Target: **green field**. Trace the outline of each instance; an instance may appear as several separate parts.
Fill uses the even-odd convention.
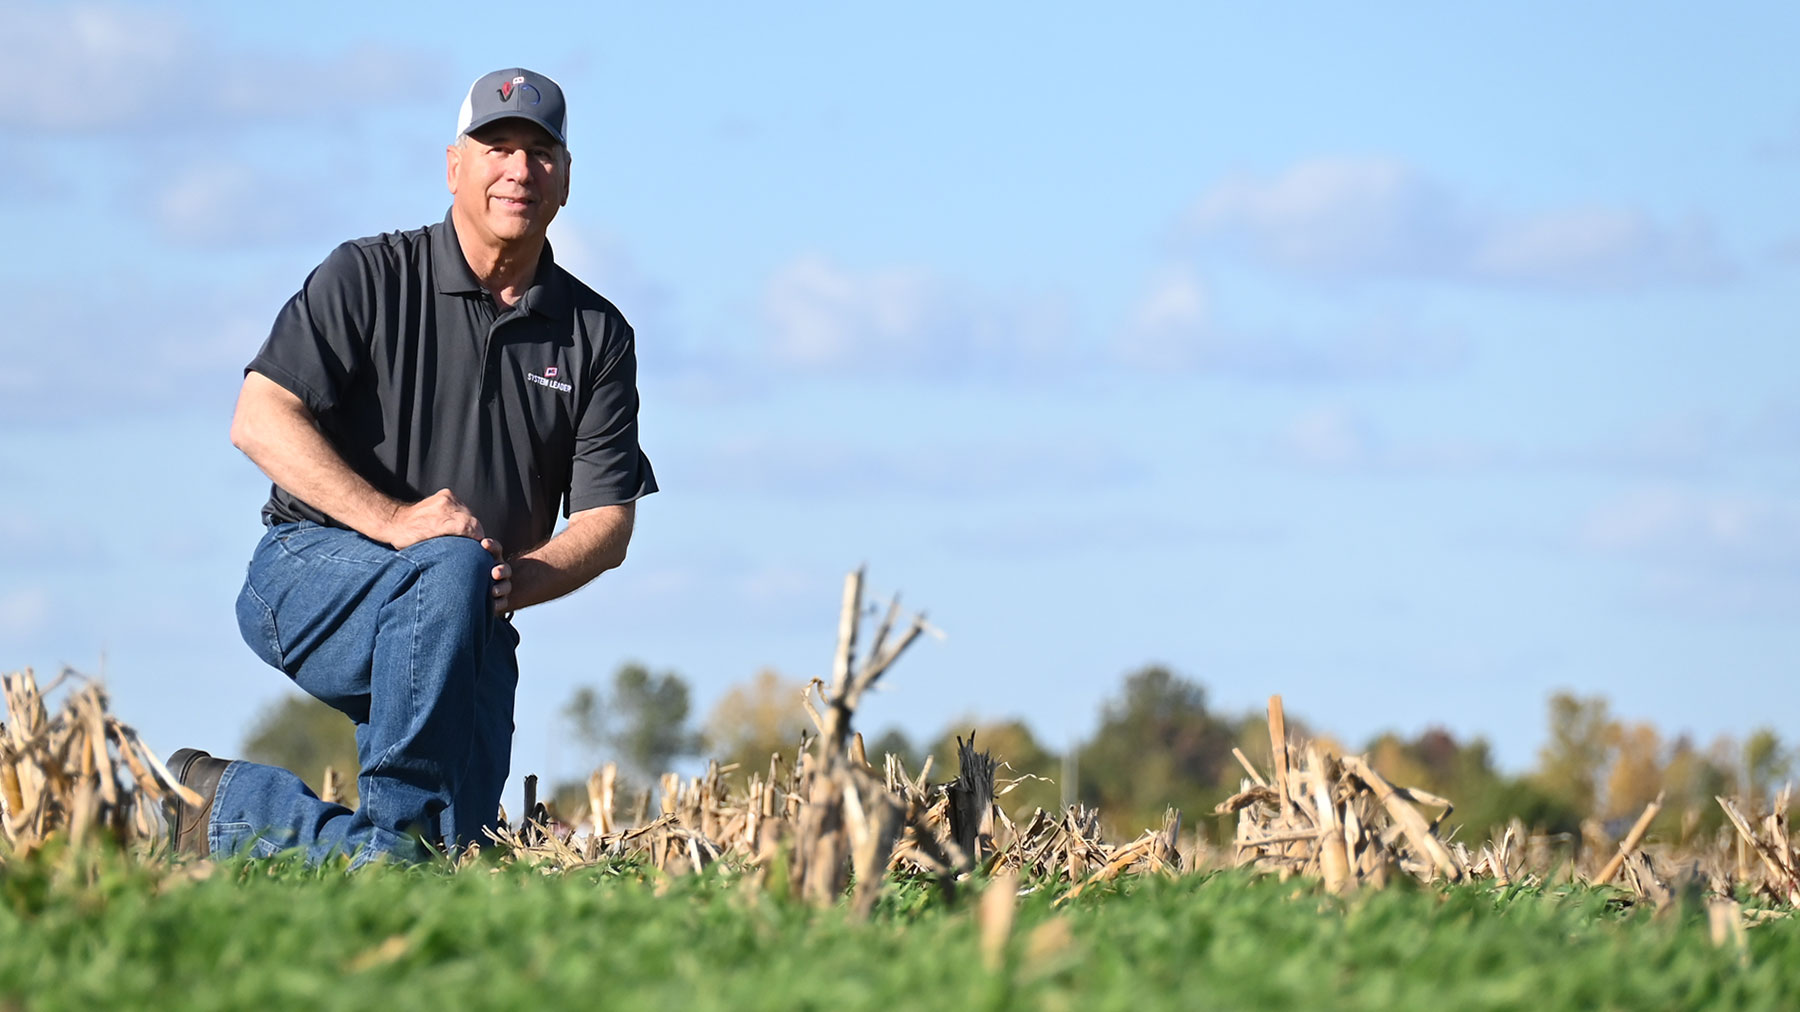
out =
[[[1800,924],[1783,919],[1749,929],[1745,947],[1712,945],[1704,908],[1672,907],[1661,915],[1628,907],[1615,891],[1398,887],[1341,901],[1323,899],[1313,885],[1229,873],[1134,879],[1055,908],[1049,887],[1023,897],[999,965],[991,970],[981,955],[978,883],[952,902],[924,885],[892,885],[872,921],[854,924],[842,910],[814,911],[722,873],[671,880],[628,866],[551,875],[530,868],[314,870],[281,863],[219,865],[202,878],[108,858],[72,857],[0,863],[0,1008],[384,1009],[537,1008],[801,1009],[922,1008],[1776,1009],[1800,1001]]]

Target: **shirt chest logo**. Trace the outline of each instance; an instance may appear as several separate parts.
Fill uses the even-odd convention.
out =
[[[528,373],[525,378],[531,383],[563,393],[571,392],[573,388],[570,384],[559,379],[559,369],[555,365],[544,368],[542,375]]]

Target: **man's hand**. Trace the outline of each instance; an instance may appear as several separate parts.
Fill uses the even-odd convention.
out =
[[[449,489],[443,489],[413,504],[397,506],[378,539],[399,550],[434,537],[445,536],[459,536],[479,540],[484,539],[484,532],[478,519]]]
[[[635,503],[628,503],[577,511],[571,516],[567,527],[542,545],[521,553],[511,561],[507,594],[508,607],[516,610],[536,605],[571,592],[623,561],[634,524]]]
[[[505,559],[502,547],[496,539],[484,538],[480,542],[481,546],[489,552],[497,564],[489,571],[493,582],[491,593],[493,599],[492,613],[497,616],[504,616],[512,609],[509,602],[512,586],[511,581],[512,569]]]

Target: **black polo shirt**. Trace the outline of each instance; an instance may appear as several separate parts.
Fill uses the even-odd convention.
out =
[[[506,308],[483,290],[464,259],[449,214],[441,224],[346,242],[333,251],[282,309],[263,348],[248,366],[298,396],[351,468],[388,496],[411,502],[448,487],[511,554],[540,544],[552,534],[557,514],[631,502],[658,489],[651,467],[638,444],[635,335],[616,307],[555,264],[547,243],[532,283],[516,306]],[[262,512],[266,524],[305,520],[344,526],[276,486]]]

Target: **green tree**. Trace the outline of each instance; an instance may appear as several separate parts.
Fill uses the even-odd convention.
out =
[[[1420,788],[1443,797],[1456,807],[1445,823],[1473,847],[1516,817],[1529,827],[1556,832],[1575,831],[1581,815],[1548,794],[1529,779],[1506,776],[1494,766],[1490,746],[1482,737],[1463,744],[1444,728],[1430,728],[1411,741],[1391,732],[1377,737],[1364,751],[1373,767],[1398,786]]]
[[[298,775],[316,792],[322,788],[324,771],[329,766],[339,773],[345,804],[355,806],[357,779],[360,769],[354,733],[354,725],[348,717],[309,695],[292,693],[260,710],[247,732],[242,749],[242,758],[287,769]]]
[[[1793,772],[1794,755],[1782,746],[1779,736],[1772,728],[1764,727],[1752,732],[1743,747],[1743,762],[1750,804],[1759,811]]]
[[[684,680],[671,670],[655,675],[641,664],[629,663],[620,667],[615,674],[611,693],[607,740],[619,753],[624,765],[647,782],[667,771],[674,760],[698,754],[702,738],[689,726],[690,691]]]
[[[1227,764],[1236,769],[1230,750],[1234,742],[1234,726],[1208,712],[1204,687],[1161,666],[1148,666],[1125,677],[1119,694],[1103,705],[1099,727],[1079,751],[1079,795],[1085,802],[1096,804],[1115,829],[1127,834],[1160,823],[1163,809],[1170,804],[1181,809],[1189,825],[1195,825],[1226,792],[1221,788]]]
[[[1725,823],[1725,815],[1714,799],[1731,793],[1733,780],[1730,758],[1736,747],[1726,740],[1717,741],[1706,751],[1699,748],[1684,734],[1670,747],[1663,775],[1667,792],[1664,809],[1656,824],[1657,835],[1671,839],[1690,839],[1697,834],[1711,834]]]
[[[623,664],[614,674],[610,691],[604,692],[592,686],[578,686],[558,713],[591,770],[610,760],[619,763],[618,795],[624,803],[657,780],[676,760],[698,754],[701,738],[690,726],[690,691],[685,681],[672,670],[656,674],[636,662]],[[586,775],[578,779],[555,783],[550,792],[561,815],[571,819],[586,803]]]
[[[584,685],[578,687],[560,710],[560,715],[567,726],[575,743],[582,748],[589,762],[596,763],[607,742],[604,698],[601,692],[593,687]]]
[[[878,769],[883,768],[886,754],[894,754],[902,760],[908,773],[916,777],[921,770],[924,756],[902,729],[890,726],[874,739],[866,743],[866,753],[871,763]],[[934,775],[939,772],[934,765]]]

